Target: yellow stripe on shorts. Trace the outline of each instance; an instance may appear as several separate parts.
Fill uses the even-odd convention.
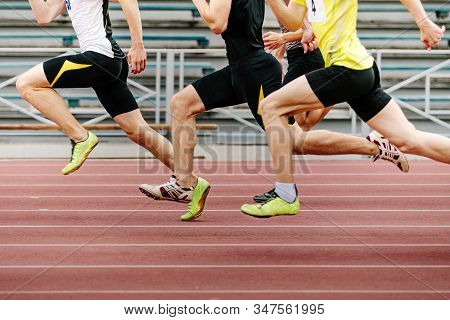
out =
[[[83,64],[79,64],[66,60],[55,78],[51,84],[51,86],[52,88],[55,84],[65,72],[75,70],[87,68],[93,66],[91,65]]]
[[[261,115],[260,105],[261,101],[265,98],[264,95],[262,84],[260,88],[259,100],[257,113],[260,115]]]

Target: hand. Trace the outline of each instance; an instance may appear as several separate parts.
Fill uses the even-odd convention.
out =
[[[421,40],[425,45],[428,50],[430,50],[434,47],[438,46],[445,31],[445,26],[440,27],[428,19],[426,19],[419,25],[421,36]]]
[[[285,43],[282,34],[273,32],[268,32],[263,35],[264,47],[265,45],[266,50],[271,51],[272,51],[284,45]]]
[[[147,61],[147,56],[146,51],[143,44],[141,43],[136,45],[132,45],[132,46],[128,54],[128,62],[131,68],[131,72],[134,74],[138,74],[145,70]]]
[[[300,42],[304,50],[305,55],[308,51],[315,51],[313,50],[317,49],[317,39],[311,27],[308,28],[304,28],[303,35],[303,36]]]

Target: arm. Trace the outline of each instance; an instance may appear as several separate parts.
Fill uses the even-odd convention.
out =
[[[302,28],[294,32],[281,33],[269,32],[263,35],[264,44],[266,48],[271,51],[283,46],[287,43],[296,41],[300,41],[304,49],[304,53],[307,53],[309,51],[314,51],[317,47],[317,42],[313,31],[309,22],[305,17]]]
[[[271,6],[272,10],[279,21],[291,31],[295,32],[301,28],[305,17],[306,16],[307,8],[299,4],[294,1],[290,1],[287,7],[283,0],[267,0],[267,3]]]
[[[144,47],[143,40],[143,35],[141,17],[139,9],[137,0],[118,0],[125,15],[127,22],[129,26],[131,38],[131,48],[128,54],[128,61],[131,67],[132,74],[137,74],[145,70],[147,61],[147,56],[146,51]]]
[[[212,32],[216,34],[220,34],[224,32],[227,28],[229,16],[230,13],[232,0],[210,0],[209,3],[205,0],[192,0],[194,4],[197,8],[203,20]]]
[[[66,10],[66,5],[64,0],[46,0],[48,1],[40,0],[29,0],[30,5],[37,22],[40,24],[47,24],[54,20],[57,17]]]
[[[283,38],[284,43],[287,43],[301,40],[303,36],[303,29],[298,29],[297,31],[293,32],[289,32],[282,34],[282,40]]]
[[[400,0],[405,7],[406,7],[413,17],[417,25],[420,29],[421,35],[421,40],[429,50],[438,45],[445,31],[445,27],[441,28],[431,21],[428,17],[424,9],[420,0]]]

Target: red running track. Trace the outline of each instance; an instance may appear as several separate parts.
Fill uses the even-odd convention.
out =
[[[89,161],[79,172],[67,177],[60,176],[59,171],[63,163],[54,161],[22,162],[0,161],[0,297],[4,299],[449,299],[450,292],[450,166],[424,161],[413,161],[410,174],[401,174],[392,164],[363,161],[343,161],[296,163],[296,170],[303,211],[297,216],[258,220],[244,215],[239,210],[240,204],[251,201],[253,195],[267,190],[273,185],[274,177],[268,162],[218,162],[198,161],[195,168],[213,184],[205,213],[198,221],[186,224],[178,220],[186,205],[149,200],[138,192],[137,185],[141,183],[156,183],[165,181],[169,173],[156,161]]]

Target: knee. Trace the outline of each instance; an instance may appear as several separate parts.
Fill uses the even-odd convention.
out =
[[[303,123],[302,123],[301,127],[303,131],[311,131],[317,123],[317,119],[312,119],[311,117],[307,117]]]
[[[30,93],[33,89],[34,87],[31,81],[25,76],[21,76],[16,82],[16,88],[20,95],[23,97]]]
[[[170,106],[172,115],[178,118],[182,118],[184,119],[192,117],[196,115],[197,114],[196,110],[196,106],[191,102],[191,100],[187,94],[182,91],[173,96],[170,102]]]
[[[398,137],[393,138],[388,140],[398,148],[401,152],[409,154],[415,154],[421,147],[420,140],[420,136],[419,138],[418,133],[415,129],[408,133],[402,134]]]
[[[301,125],[302,130],[306,132],[311,131],[314,126],[315,125],[310,123],[306,121]]]
[[[420,148],[420,143],[418,143],[417,139],[414,139],[414,137],[409,137],[407,138],[402,138],[397,141],[395,141],[394,145],[396,145],[401,152],[409,154],[415,154]]]
[[[146,127],[142,126],[125,126],[121,125],[122,130],[126,133],[127,137],[134,142],[140,145],[145,145],[146,134],[146,130],[150,129],[147,124]]]
[[[274,118],[279,116],[276,104],[273,100],[266,98],[260,102],[259,108],[261,115],[264,120],[265,123],[270,123],[270,121]]]

